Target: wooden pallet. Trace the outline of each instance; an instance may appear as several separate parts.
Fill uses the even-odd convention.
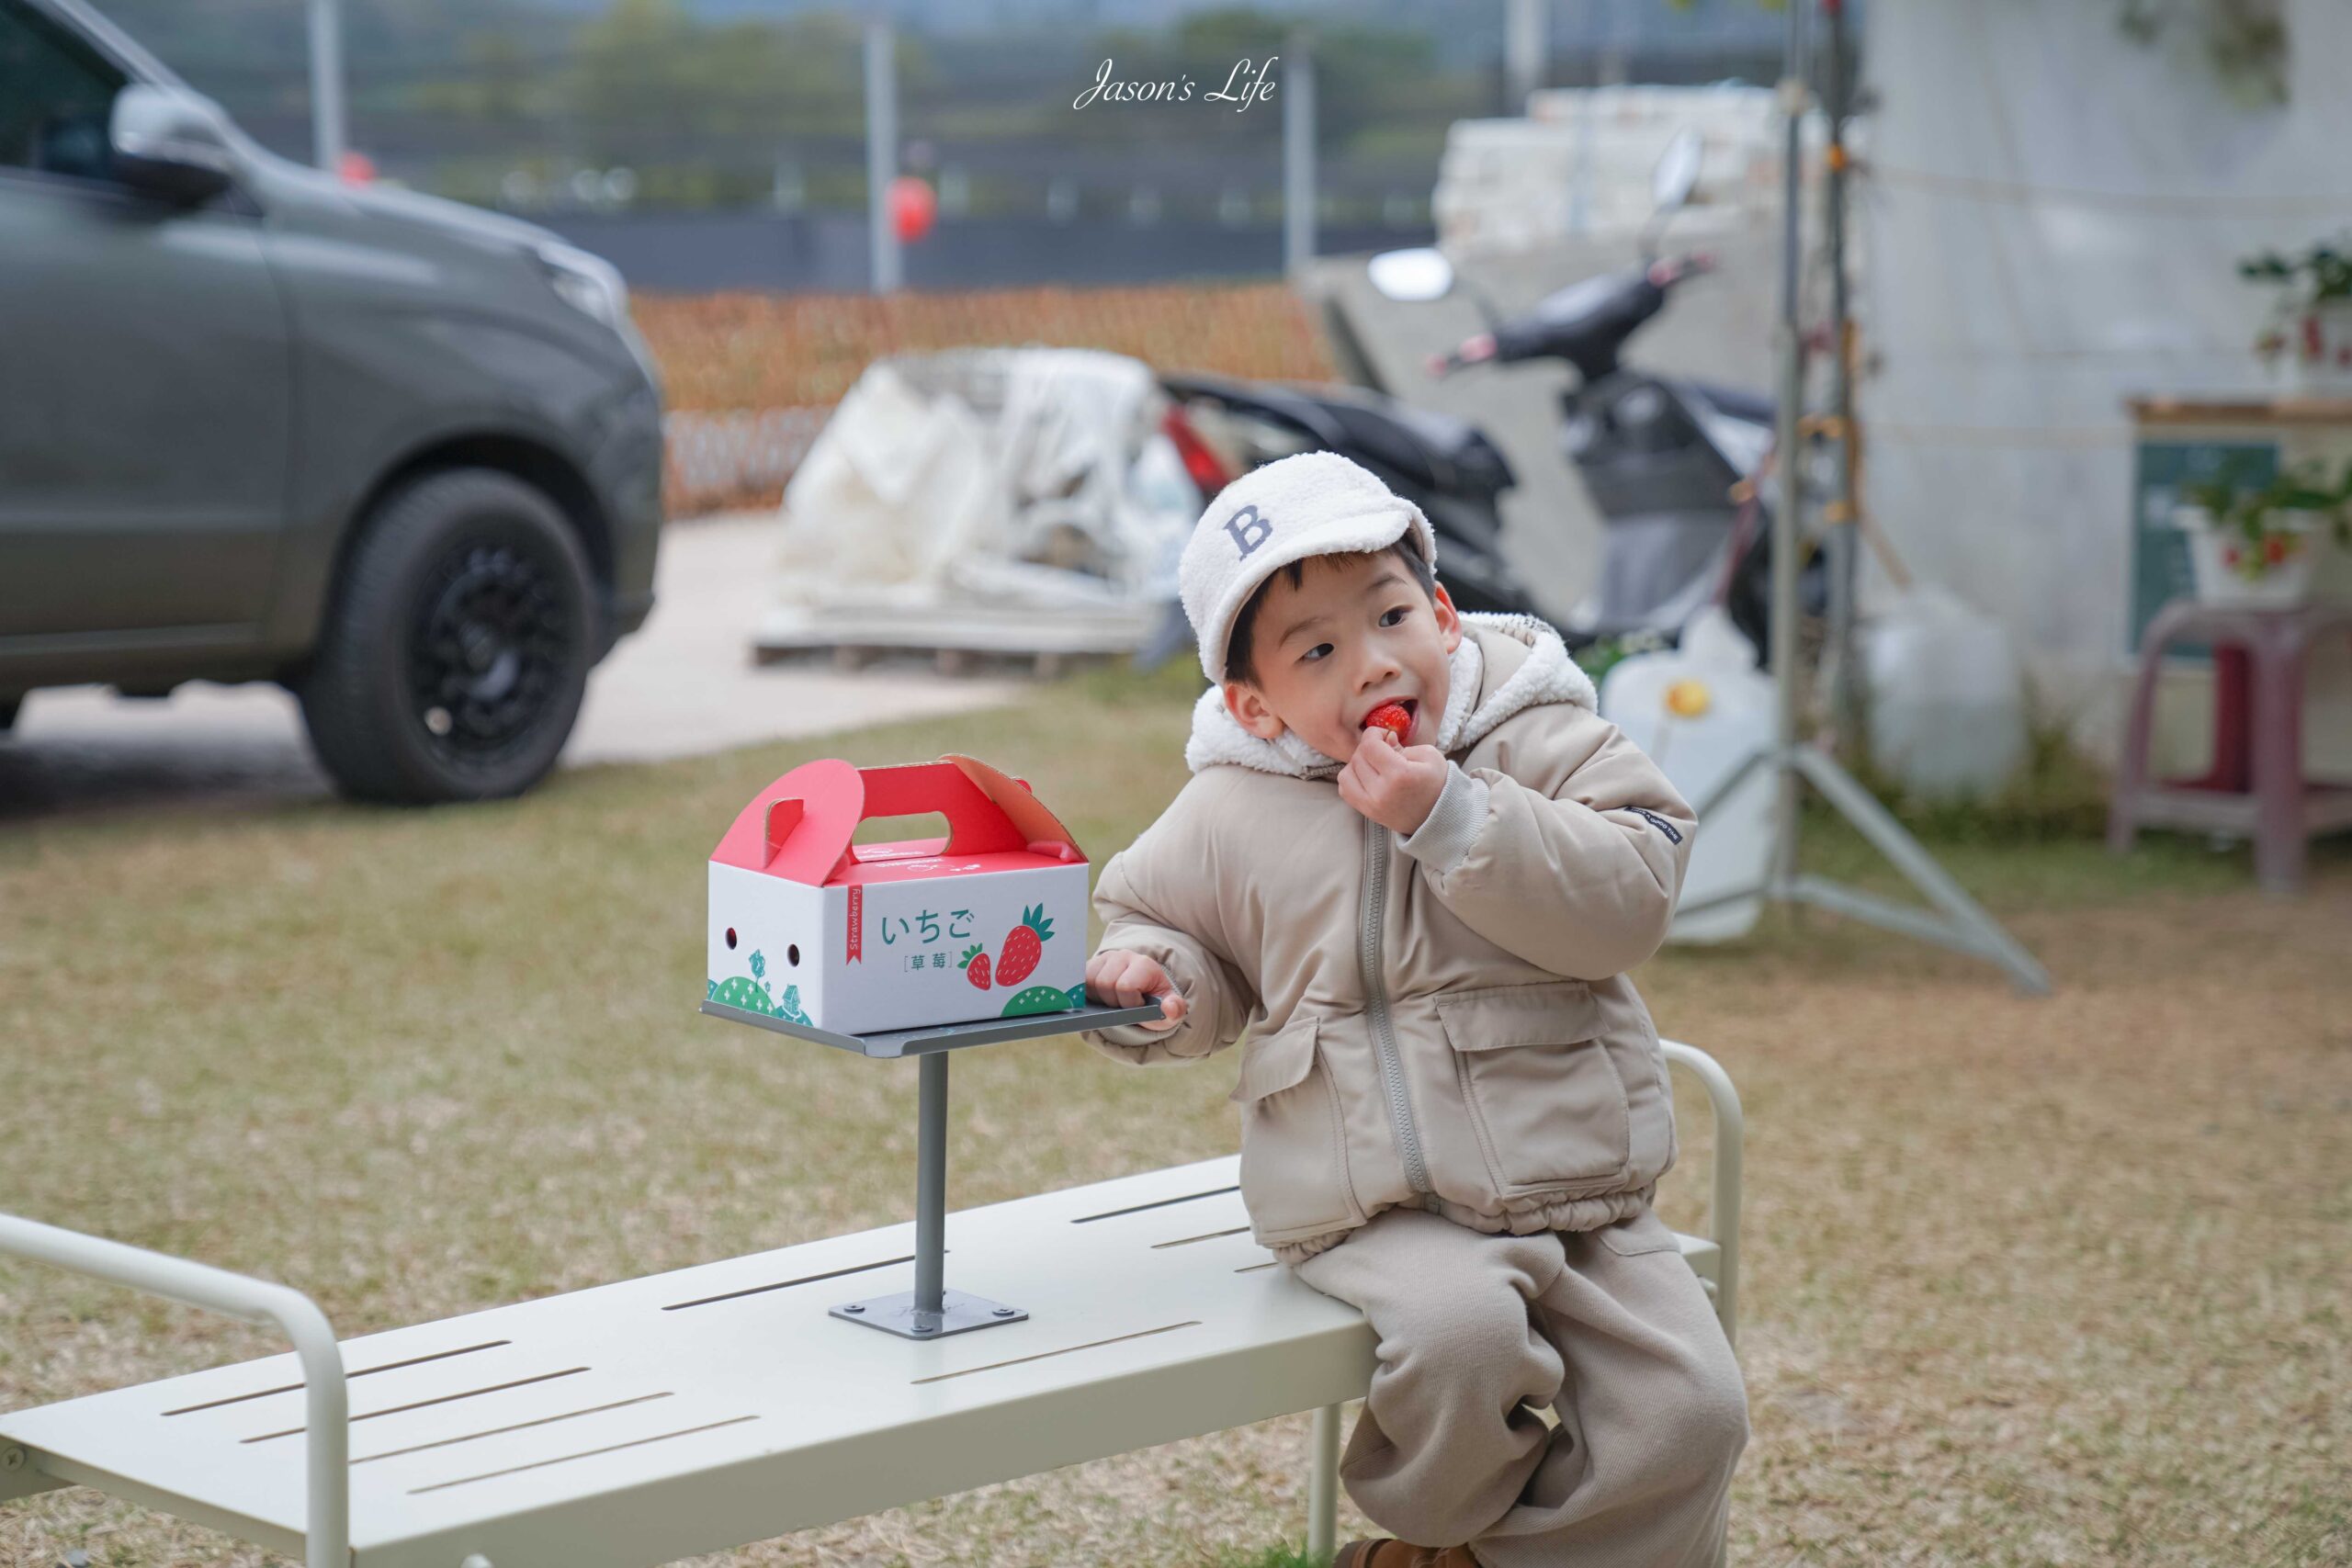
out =
[[[959,674],[983,668],[1026,665],[1036,677],[1051,679],[1076,663],[1106,661],[1131,655],[1149,636],[1150,626],[1131,617],[961,606],[922,610],[868,607],[771,613],[754,636],[754,659],[763,664],[813,657],[829,659],[838,668],[852,670],[886,660],[927,659],[942,674]]]

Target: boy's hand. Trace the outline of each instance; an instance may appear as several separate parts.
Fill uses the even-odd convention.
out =
[[[1085,989],[1090,1001],[1121,1007],[1142,1006],[1150,996],[1159,995],[1163,1019],[1143,1021],[1140,1027],[1160,1032],[1174,1028],[1186,1014],[1186,1003],[1159,963],[1141,953],[1115,949],[1102,949],[1090,956],[1085,974]]]
[[[1367,818],[1408,837],[1425,822],[1448,780],[1448,763],[1445,756],[1431,745],[1402,746],[1389,731],[1374,726],[1363,731],[1353,756],[1337,776],[1338,788],[1344,801]]]

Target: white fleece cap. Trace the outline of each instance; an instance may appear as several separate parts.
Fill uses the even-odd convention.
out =
[[[1317,451],[1286,457],[1250,471],[1222,489],[1200,517],[1180,561],[1180,595],[1198,644],[1202,666],[1210,682],[1223,682],[1227,644],[1235,616],[1255,589],[1278,568],[1309,556],[1383,550],[1411,531],[1421,555],[1434,573],[1437,552],[1433,530],[1419,506],[1393,492],[1367,468],[1337,453]]]

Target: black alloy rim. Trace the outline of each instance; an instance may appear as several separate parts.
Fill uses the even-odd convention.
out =
[[[410,683],[414,716],[440,751],[469,761],[492,759],[527,739],[554,705],[571,646],[572,623],[548,564],[511,546],[477,544],[447,556],[421,594],[413,631]]]

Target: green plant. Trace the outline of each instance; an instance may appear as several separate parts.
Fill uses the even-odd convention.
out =
[[[2316,310],[2323,304],[2352,299],[2352,254],[2334,242],[2316,242],[2299,254],[2268,250],[2240,259],[2237,273],[2245,280],[2278,286],[2272,315],[2254,342],[2255,352],[2266,360],[2274,359],[2293,345],[2305,360],[2324,359],[2328,346]]]
[[[2352,461],[2348,461],[2341,477],[2330,485],[2317,461],[2282,470],[2264,483],[2245,483],[2246,465],[2233,458],[2213,478],[2183,486],[2183,502],[2202,512],[2216,533],[2237,536],[2222,548],[2222,558],[2228,570],[2250,581],[2257,580],[2306,547],[2312,517],[2322,518],[2338,545],[2352,544]]]
[[[2250,281],[2290,284],[2301,278],[2309,278],[2307,299],[2311,302],[2352,298],[2352,256],[2330,243],[2315,243],[2299,256],[2270,250],[2240,260],[2238,266],[2240,276]]]

